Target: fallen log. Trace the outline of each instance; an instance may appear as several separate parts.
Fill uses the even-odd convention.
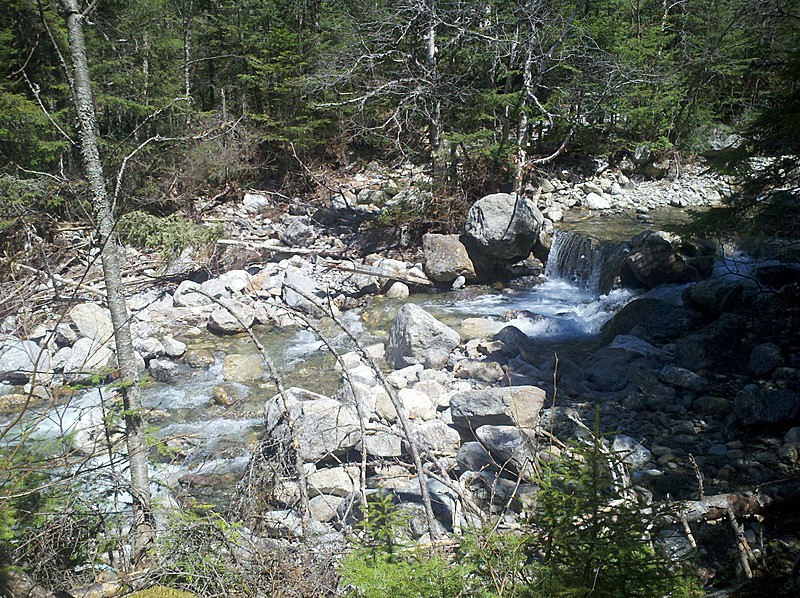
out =
[[[679,506],[679,512],[688,522],[711,521],[729,519],[731,513],[736,517],[749,516],[762,514],[767,508],[792,501],[797,505],[800,501],[800,478],[768,483],[760,486],[753,492],[746,492],[712,495],[693,501],[682,501]]]

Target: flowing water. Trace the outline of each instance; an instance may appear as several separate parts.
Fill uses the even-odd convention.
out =
[[[223,354],[256,354],[249,337],[219,338],[210,335],[187,340],[192,348],[207,349],[215,354],[214,363],[203,369],[185,368],[173,383],[150,383],[142,391],[152,441],[157,447],[152,453],[155,492],[165,485],[180,493],[188,491],[208,499],[208,487],[216,487],[220,494],[229,494],[261,432],[263,402],[277,392],[265,373],[248,384],[223,382]],[[490,336],[506,325],[513,325],[540,342],[552,345],[566,344],[590,337],[634,295],[628,290],[615,290],[603,295],[598,291],[604,259],[600,244],[571,233],[561,233],[555,236],[546,275],[534,283],[516,284],[503,288],[471,287],[458,291],[412,295],[412,300],[467,337]],[[307,330],[284,332],[262,329],[257,331],[285,379],[285,386],[300,386],[322,393],[333,394],[341,381],[333,360],[316,334]],[[60,438],[70,433],[73,443],[88,451],[95,442],[104,442],[102,421],[110,415],[103,411],[103,392],[92,388],[43,412],[35,434],[41,437]],[[344,318],[347,328],[365,344],[386,340],[392,319],[402,303],[375,297],[364,310],[348,312]],[[348,339],[331,321],[321,321],[319,327],[338,351],[349,351]],[[219,404],[220,389],[236,398],[231,405]]]

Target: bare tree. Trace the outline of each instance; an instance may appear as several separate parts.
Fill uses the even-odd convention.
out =
[[[84,33],[84,23],[88,14],[97,5],[95,0],[82,12],[77,0],[60,0],[67,24],[71,68],[74,81],[74,102],[77,115],[82,160],[96,214],[103,272],[108,304],[112,319],[120,375],[119,386],[123,399],[127,437],[127,446],[130,469],[131,494],[133,498],[133,561],[135,565],[146,560],[148,551],[153,543],[155,534],[150,501],[147,447],[144,433],[139,380],[123,289],[112,202],[106,188],[96,135],[97,123],[94,107]]]

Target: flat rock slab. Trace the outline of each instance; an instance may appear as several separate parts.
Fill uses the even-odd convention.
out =
[[[482,390],[474,390],[457,393],[451,400],[451,411],[454,424],[474,430],[484,425],[493,425],[498,426],[511,425],[523,428],[534,428],[538,422],[539,414],[545,399],[545,391],[535,386],[518,386],[514,387],[494,388]]]

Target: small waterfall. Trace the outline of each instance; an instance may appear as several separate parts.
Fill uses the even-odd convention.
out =
[[[602,253],[593,240],[578,233],[570,231],[555,231],[546,266],[545,274],[549,278],[567,280],[588,291],[594,291],[598,289],[603,261]]]

